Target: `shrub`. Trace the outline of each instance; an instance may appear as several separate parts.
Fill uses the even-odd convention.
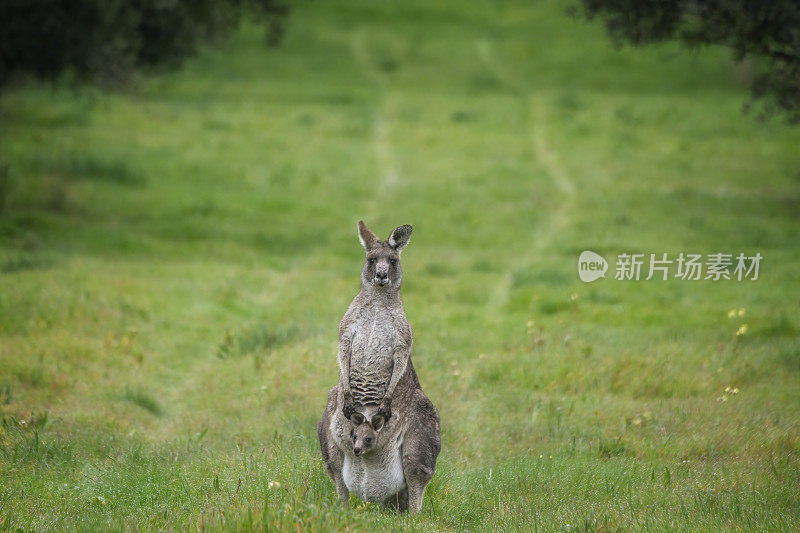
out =
[[[45,79],[57,77],[65,72],[82,79],[98,81],[124,81],[137,69],[158,67],[173,68],[195,52],[201,43],[217,41],[228,35],[246,12],[267,23],[270,44],[277,44],[289,8],[275,0],[6,0],[0,3],[0,17],[4,27],[0,41],[0,86],[6,85],[14,75],[26,74]]]

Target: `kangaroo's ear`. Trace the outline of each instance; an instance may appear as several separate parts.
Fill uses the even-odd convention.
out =
[[[377,432],[381,430],[383,426],[385,421],[384,417],[380,415],[376,415],[371,419],[371,423],[374,430]]]
[[[356,412],[351,415],[350,420],[355,426],[357,426],[363,423],[365,419],[364,415]]]
[[[375,234],[369,229],[361,219],[358,223],[358,231],[359,239],[363,247],[368,251],[375,246],[375,245],[379,240]]]
[[[413,229],[411,225],[403,225],[394,229],[388,239],[388,244],[399,251],[401,250],[409,243],[412,230]]]

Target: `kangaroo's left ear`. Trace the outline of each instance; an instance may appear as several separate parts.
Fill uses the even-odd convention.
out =
[[[411,225],[403,225],[394,229],[389,237],[388,242],[389,245],[399,251],[401,250],[409,243],[411,234],[413,229]]]
[[[375,247],[379,240],[375,234],[369,229],[368,229],[363,220],[359,220],[357,227],[359,239],[362,245],[368,253],[373,247]]]

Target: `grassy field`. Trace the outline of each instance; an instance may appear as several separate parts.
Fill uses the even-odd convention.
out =
[[[27,86],[3,94],[0,107],[0,529],[277,529],[562,530],[799,530],[800,509],[800,129],[743,115],[749,69],[735,67],[727,50],[688,52],[673,45],[614,51],[600,25],[569,19],[558,2],[302,2],[295,7],[283,48],[266,49],[261,30],[247,25],[226,45],[205,51],[178,73],[149,78],[123,92]],[[350,509],[340,509],[320,456],[314,428],[336,376],[337,323],[357,289],[363,256],[354,225],[361,217],[384,239],[397,224],[414,224],[414,236],[403,256],[405,308],[415,334],[413,358],[425,391],[442,413],[443,449],[420,516],[395,516],[351,498]],[[590,249],[612,260],[618,253],[762,253],[758,281],[617,281],[612,276],[588,285],[577,279],[577,256]]]

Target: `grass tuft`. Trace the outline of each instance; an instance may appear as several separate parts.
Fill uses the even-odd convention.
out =
[[[160,402],[154,397],[151,394],[139,389],[127,389],[122,397],[123,400],[137,406],[158,417],[164,416],[164,410]]]

